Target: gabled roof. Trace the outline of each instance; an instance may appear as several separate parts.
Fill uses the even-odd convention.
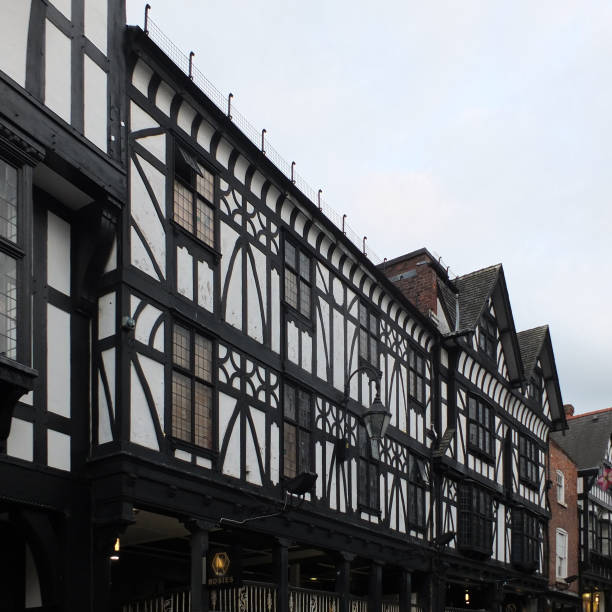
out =
[[[549,406],[553,423],[553,429],[557,430],[566,428],[566,420],[560,388],[549,327],[546,325],[519,332],[517,338],[523,364],[525,380],[529,381],[539,359],[542,369],[543,380],[549,402]]]
[[[598,469],[604,459],[612,433],[612,408],[600,410],[567,418],[569,429],[565,432],[551,432],[551,437],[575,462],[579,470],[592,469]]]
[[[490,298],[493,300],[503,350],[511,381],[518,382],[523,378],[523,370],[519,348],[502,265],[498,264],[456,278],[452,281],[456,289],[456,293],[449,287],[443,283],[439,284],[439,296],[450,324],[452,335],[474,331],[477,326]]]
[[[526,379],[529,379],[534,369],[541,352],[548,330],[548,325],[518,332],[517,337]]]

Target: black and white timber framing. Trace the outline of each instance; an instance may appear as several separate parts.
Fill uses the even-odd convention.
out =
[[[126,28],[123,0],[0,0],[0,159],[18,178],[15,239],[0,232],[0,256],[16,268],[15,316],[2,301],[0,314],[14,322],[15,354],[0,357],[1,528],[15,561],[6,571],[8,588],[0,591],[0,609],[79,610],[132,610],[135,603],[190,593],[191,610],[216,610],[223,596],[240,585],[267,584],[279,612],[300,607],[304,590],[320,599],[332,592],[343,612],[433,610],[459,606],[469,589],[473,608],[499,609],[506,604],[526,605],[545,589],[547,519],[545,465],[549,431],[566,426],[548,328],[516,333],[502,268],[498,265],[451,281],[424,249],[388,264],[425,260],[437,277],[436,312],[421,311],[385,268],[374,266],[139,28]],[[381,400],[391,412],[391,425],[378,455],[368,445],[361,418],[376,393],[369,374],[371,366],[381,371]],[[210,584],[212,557],[219,550],[231,558],[232,582],[224,589]],[[300,498],[287,492],[292,477],[303,471],[317,473],[315,487]],[[109,561],[116,542],[120,542],[120,561]]]

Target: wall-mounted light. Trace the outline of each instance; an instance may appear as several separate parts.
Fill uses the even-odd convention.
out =
[[[470,605],[470,594],[468,589],[466,587],[464,597],[465,605],[468,606]]]
[[[121,539],[117,538],[113,547],[113,551],[110,557],[111,562],[112,561],[118,561],[119,559],[120,544],[120,540]]]

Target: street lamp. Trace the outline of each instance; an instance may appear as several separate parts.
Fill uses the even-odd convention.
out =
[[[350,381],[357,374],[361,372],[366,372],[370,379],[370,383],[375,382],[375,397],[371,405],[364,413],[362,417],[367,434],[371,442],[373,454],[377,456],[380,443],[385,436],[391,419],[391,413],[383,404],[380,397],[380,385],[382,376],[382,372],[370,365],[363,365],[354,370],[347,378],[345,383],[344,396],[342,401],[345,411],[345,423],[344,434],[346,437],[346,425],[348,421],[347,416],[348,401],[350,396]],[[349,445],[347,439],[339,440],[340,444],[337,447],[337,457],[340,462],[346,459],[346,451]]]

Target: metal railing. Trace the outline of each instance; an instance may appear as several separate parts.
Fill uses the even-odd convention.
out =
[[[122,612],[190,612],[191,595],[189,589],[168,594],[160,595],[142,599],[124,604],[121,608]]]
[[[233,587],[214,589],[210,590],[210,597],[209,608],[210,612],[276,612],[277,607],[276,586],[271,584],[261,583],[248,583],[244,582],[241,587]]]
[[[295,170],[295,162],[288,163],[266,139],[264,145],[264,137],[265,131],[256,129],[238,110],[233,103],[233,93],[225,96],[215,87],[195,65],[193,61],[193,52],[186,54],[169,39],[154,21],[148,16],[148,7],[145,11],[144,31],[155,43],[176,65],[182,72],[186,74],[211,101],[230,118],[233,123],[245,134],[250,141],[263,151],[268,158],[311,202],[316,204],[319,208],[349,239],[356,246],[375,264],[382,263],[382,259],[370,248],[364,236],[359,236],[346,222],[346,215],[341,215],[321,197],[321,190],[315,191]]]
[[[289,612],[338,612],[340,607],[340,598],[338,594],[332,592],[312,590],[295,587],[290,587],[289,592]]]

